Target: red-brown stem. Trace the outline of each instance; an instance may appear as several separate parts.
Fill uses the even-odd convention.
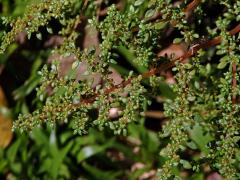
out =
[[[237,66],[235,61],[232,65],[232,89],[233,91],[232,104],[236,104],[236,96],[235,91],[237,87],[237,82],[236,78]]]
[[[188,13],[192,11],[198,6],[201,1],[202,0],[193,0],[192,2],[188,4],[186,8],[184,10],[185,13]]]
[[[233,35],[239,32],[240,32],[240,25],[239,23],[236,27],[229,31],[230,35]]]
[[[188,51],[183,55],[180,57],[175,59],[169,63],[165,64],[164,63],[161,67],[160,65],[158,72],[166,70],[174,66],[176,62],[181,62],[186,59],[196,54],[200,49],[207,48],[217,45],[221,43],[221,38],[222,37],[218,36],[213,39],[198,45],[199,46],[194,47],[190,47]],[[230,35],[234,35],[240,32],[240,25],[239,23],[236,27],[229,31],[229,33]]]

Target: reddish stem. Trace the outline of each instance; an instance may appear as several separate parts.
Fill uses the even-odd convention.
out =
[[[232,65],[232,87],[233,91],[232,104],[236,104],[236,96],[235,91],[237,87],[237,82],[236,78],[237,66],[235,61]]]
[[[202,43],[196,46],[196,45],[193,46],[189,48],[189,49],[185,54],[180,57],[175,59],[169,63],[165,64],[164,64],[161,66],[160,66],[158,71],[163,71],[168,69],[174,66],[176,62],[181,62],[186,59],[193,56],[194,55],[198,52],[198,50],[205,48],[208,48],[217,45],[221,43],[221,38],[222,37],[218,36],[213,39]],[[236,27],[229,31],[230,36],[231,35],[234,35],[240,32],[240,25],[239,23]]]
[[[192,11],[200,4],[201,0],[193,0],[192,2],[188,4],[186,8],[184,10],[185,13],[188,13]]]

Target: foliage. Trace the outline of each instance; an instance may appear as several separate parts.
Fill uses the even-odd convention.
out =
[[[113,4],[108,1],[47,0],[37,3],[33,2],[23,10],[18,13],[22,16],[16,17],[13,12],[2,11],[2,27],[6,28],[1,33],[2,40],[0,51],[4,54],[1,59],[2,64],[7,65],[10,55],[18,50],[32,63],[29,77],[21,87],[15,88],[14,95],[16,102],[13,111],[13,116],[20,113],[13,126],[14,130],[30,132],[30,141],[26,135],[17,133],[17,140],[5,151],[1,151],[1,156],[7,159],[0,162],[0,172],[5,172],[8,165],[12,174],[20,174],[24,164],[29,164],[24,176],[50,178],[55,179],[60,177],[69,178],[77,174],[77,166],[80,165],[87,177],[97,179],[101,176],[111,179],[125,177],[134,179],[145,172],[158,167],[158,179],[183,178],[183,172],[187,172],[187,178],[201,178],[205,172],[206,167],[218,172],[226,179],[239,179],[239,124],[240,114],[239,97],[240,93],[239,62],[240,1],[231,1],[199,0],[187,1],[155,0],[117,1]],[[145,113],[151,109],[151,105],[160,95],[163,99],[165,120],[162,124],[157,140],[156,134],[146,129],[142,123],[146,120]],[[104,154],[108,149],[117,149],[134,162],[145,162],[145,167],[142,172],[128,173],[126,169],[121,169],[119,162],[115,162]],[[128,139],[134,135],[142,142],[140,156],[133,155],[130,147],[123,145],[116,139],[120,137]],[[22,49],[20,45],[13,42],[20,33],[25,33],[30,42],[37,42],[36,53]],[[85,27],[90,27],[99,43],[83,47],[80,39],[87,36],[83,33]],[[106,159],[113,167],[111,171],[100,170],[99,165],[94,166],[88,158],[93,157],[97,159]],[[45,49],[42,44],[50,37],[55,35],[62,37],[62,42]],[[169,48],[172,44],[182,48],[183,54],[179,56]],[[36,87],[36,98],[30,105],[26,100]],[[113,69],[122,77],[121,83],[117,83],[112,74]],[[176,82],[170,85],[166,83],[168,72]],[[70,68],[63,68],[67,59],[72,61]],[[39,167],[35,173],[30,161],[34,161]],[[171,54],[167,56],[161,54],[166,48]],[[1,5],[6,8],[10,6],[7,0]],[[34,143],[34,148],[26,150],[30,143]],[[21,163],[13,164],[18,158]],[[59,132],[59,128],[64,128],[63,133]],[[107,170],[109,165],[102,164]],[[22,157],[15,157],[18,152]],[[111,117],[113,110],[116,115]],[[113,132],[114,138],[109,138]]]

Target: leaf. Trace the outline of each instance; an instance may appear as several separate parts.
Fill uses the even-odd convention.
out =
[[[202,174],[196,174],[191,177],[190,180],[204,180],[204,174],[200,173]]]
[[[224,69],[226,66],[228,62],[224,61],[223,61],[219,63],[217,67],[219,69]]]
[[[155,13],[155,10],[154,9],[150,9],[145,13],[145,17],[148,18],[152,17]]]
[[[32,34],[30,33],[28,33],[27,35],[28,41],[30,39]]]
[[[197,149],[197,145],[192,141],[188,142],[187,141],[187,146],[192,149],[195,150]]]
[[[51,167],[52,163],[52,160],[48,157],[44,159],[43,159],[41,163],[41,167],[39,168],[38,173],[43,173],[48,172]]]
[[[204,133],[203,128],[198,124],[193,127],[193,128],[190,132],[190,138],[196,143],[200,150],[206,154],[210,151],[209,150],[207,146],[208,143],[213,140],[213,138],[209,133],[205,134]]]
[[[47,172],[49,173],[51,178],[49,179],[57,179],[57,178],[60,173],[59,174],[60,169],[63,164],[64,159],[66,159],[67,154],[68,154],[72,147],[74,142],[72,141],[68,141],[70,142],[66,145],[61,149],[60,149],[56,143],[56,142],[44,145],[49,149],[47,151],[48,155],[46,159],[44,160],[42,165],[39,171],[40,172]],[[54,133],[56,132],[51,132]]]
[[[159,88],[163,96],[170,99],[175,99],[176,95],[175,94],[171,88],[168,84],[164,82],[160,82],[159,84]]]
[[[17,139],[9,148],[7,152],[7,157],[10,162],[10,163],[14,162],[17,152],[21,144],[21,139]]]
[[[185,169],[191,169],[192,167],[190,163],[188,161],[181,159],[180,162],[183,166]]]
[[[65,158],[67,154],[70,150],[73,144],[73,142],[71,141],[65,146],[64,147],[64,148],[60,150],[56,153],[55,153],[53,158],[51,167],[50,171],[52,175],[53,179],[56,179],[59,172],[59,170],[62,165],[62,163]]]
[[[60,96],[64,95],[65,92],[67,92],[67,87],[63,86],[61,86],[56,89],[55,96]]]
[[[81,63],[77,60],[73,62],[72,65],[72,69],[76,69],[79,68],[79,67]]]
[[[104,150],[112,146],[113,144],[113,139],[111,140],[107,143],[103,145],[92,145],[86,146],[83,148],[81,150],[77,155],[77,161],[80,162],[81,162],[86,159],[92,156],[101,152],[106,151]]]
[[[221,58],[220,61],[220,62],[217,67],[219,69],[224,69],[228,63],[228,61],[229,57],[227,56],[225,56]]]
[[[119,73],[123,76],[125,75],[125,76],[129,75],[129,70],[128,70],[125,68],[117,64],[114,64],[110,63],[110,66],[113,68]]]
[[[36,36],[39,40],[42,40],[42,34],[41,33],[37,33]]]
[[[37,143],[35,144],[41,147],[42,146],[46,146],[44,147],[48,146],[48,142],[49,143],[47,135],[42,131],[42,129],[37,128],[33,130],[31,134],[30,134],[32,139]]]
[[[143,0],[137,0],[136,2],[135,0],[134,6],[139,6],[145,1]]]
[[[85,170],[89,172],[92,177],[95,177],[92,179],[100,180],[104,179],[111,180],[115,180],[117,179],[117,175],[118,176],[122,173],[118,171],[109,171],[97,169],[96,167],[90,165],[85,162],[83,162],[82,165]]]
[[[64,143],[67,141],[68,141],[69,138],[73,136],[74,135],[70,132],[68,131],[66,132],[62,132],[60,138],[59,138],[61,143],[63,144]]]
[[[6,63],[7,59],[8,60],[12,53],[16,52],[15,51],[18,47],[19,46],[15,43],[14,43],[10,45],[9,46],[5,52],[6,53],[2,54],[0,52],[0,64],[2,64],[2,65]]]
[[[129,63],[138,70],[138,72],[142,73],[147,72],[148,68],[147,70],[147,67],[141,66],[134,61],[136,58],[136,57],[133,52],[132,52],[125,47],[123,46],[118,46],[117,49],[122,56],[124,56]]]
[[[25,97],[31,93],[39,83],[41,78],[40,75],[37,74],[37,72],[40,67],[42,63],[42,60],[39,58],[37,58],[34,62],[32,66],[31,74],[30,75],[29,79],[27,79],[23,85],[16,89],[13,93],[14,99],[17,100],[21,99]]]
[[[30,77],[31,77],[35,76],[40,68],[42,63],[42,59],[39,57],[37,57],[37,58],[34,62],[32,66]]]
[[[211,64],[209,62],[206,66],[207,74],[210,74],[211,70]]]
[[[22,165],[24,165],[19,162],[16,162],[11,164],[10,165],[13,172],[14,173],[19,174],[22,170]]]
[[[94,145],[89,145],[91,146],[86,146],[83,148],[81,150],[78,154],[77,157],[77,161],[80,162],[92,156],[105,150],[105,147],[104,146]]]
[[[25,85],[23,85],[14,91],[13,94],[15,100],[18,100],[25,97],[31,93],[33,91],[40,81],[40,76],[36,74],[35,76],[29,78],[24,84]]]
[[[174,44],[178,44],[182,42],[182,38],[175,38],[173,41]]]
[[[69,170],[69,166],[64,164],[62,164],[59,171],[59,175],[65,177],[64,179],[71,179],[71,172]]]
[[[158,23],[157,21],[154,25],[155,29],[160,30],[164,28],[165,28],[168,23],[169,22],[160,21]]]
[[[51,27],[47,27],[47,31],[48,33],[53,34],[53,31]]]
[[[0,159],[0,172],[3,172],[6,167],[8,164],[6,160],[1,157],[3,159]]]

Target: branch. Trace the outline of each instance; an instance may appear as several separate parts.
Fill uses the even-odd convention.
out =
[[[201,0],[193,0],[192,2],[188,4],[186,8],[184,9],[184,13],[190,13],[191,12],[200,4]]]
[[[235,61],[232,65],[232,91],[233,89],[232,103],[233,105],[236,104],[236,96],[235,91],[237,87],[237,83],[236,76],[237,68],[236,63]]]
[[[197,53],[200,49],[208,48],[219,44],[221,43],[221,38],[222,37],[218,36],[213,39],[202,43],[191,46],[187,52],[182,56],[178,58],[173,60],[169,63],[164,64],[159,67],[157,71],[160,72],[160,71],[164,71],[174,66],[176,62],[181,62],[186,59],[191,57]],[[229,31],[229,33],[230,35],[234,35],[240,32],[240,25],[239,23],[236,27]]]

